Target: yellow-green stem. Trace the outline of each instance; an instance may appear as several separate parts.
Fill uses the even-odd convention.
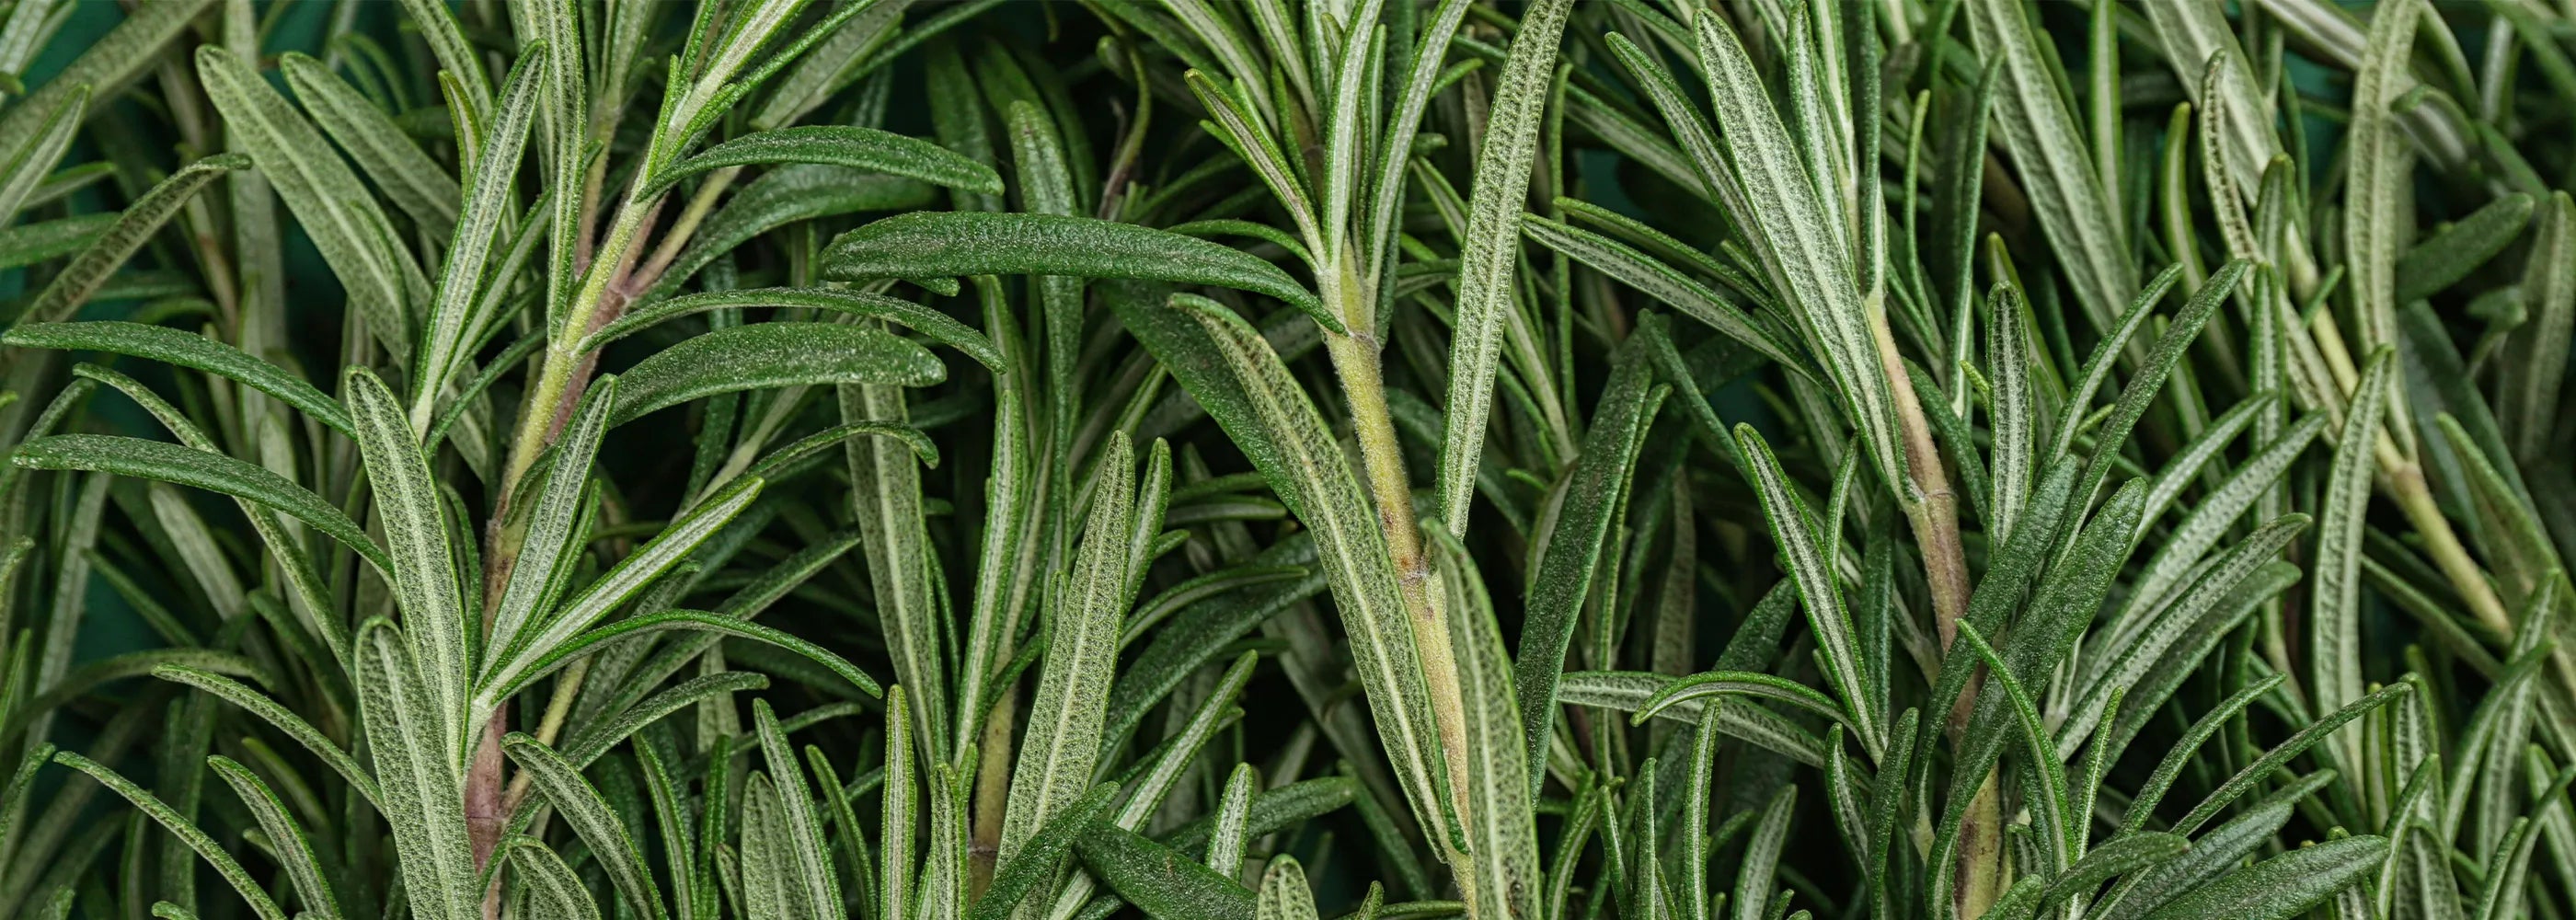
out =
[[[2408,520],[2424,541],[2424,548],[2480,623],[2501,636],[2511,637],[2515,631],[2510,614],[2433,499],[2419,463],[2400,460],[2390,463],[2384,443],[2380,452],[2386,484]]]
[[[978,749],[981,763],[977,771],[973,802],[974,814],[969,846],[969,896],[979,898],[990,883],[995,870],[1006,811],[1012,762],[1016,753],[1013,738],[1018,689],[1016,683],[1004,690],[986,720]]]
[[[535,458],[549,442],[558,412],[583,357],[576,349],[580,337],[590,329],[615,277],[631,262],[635,245],[659,202],[640,202],[631,198],[623,205],[603,247],[584,276],[582,285],[560,320],[554,318],[538,380],[529,392],[501,481],[505,484],[504,493],[514,492]]]
[[[675,220],[654,252],[633,275],[634,283],[639,290],[658,283],[669,266],[693,235],[695,230],[713,209],[717,201],[741,173],[741,167],[726,167],[711,174],[692,195],[679,217]]]
[[[1463,703],[1446,616],[1433,597],[1431,578],[1412,500],[1412,493],[1386,397],[1380,363],[1381,346],[1375,334],[1372,288],[1347,260],[1339,260],[1324,276],[1324,302],[1330,313],[1343,319],[1351,335],[1324,334],[1351,413],[1368,483],[1397,574],[1432,703],[1435,729],[1446,766],[1451,809],[1461,822],[1472,822]],[[1425,828],[1448,862],[1464,855],[1454,852],[1441,828]],[[1436,803],[1425,803],[1425,813],[1438,815]],[[1463,885],[1469,874],[1458,873]]]
[[[535,733],[536,741],[550,746],[559,736],[584,680],[591,660],[584,657],[568,666],[556,683]],[[516,811],[532,787],[533,775],[522,772],[513,778],[503,799],[505,815]]]

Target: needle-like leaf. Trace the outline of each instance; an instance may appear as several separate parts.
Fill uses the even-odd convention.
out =
[[[923,347],[874,328],[859,325],[777,322],[737,326],[690,338],[639,363],[620,377],[620,397],[609,423],[612,428],[658,410],[714,395],[798,385],[867,383],[911,387],[930,386],[946,379],[946,367]]]
[[[1227,287],[1275,297],[1314,314],[1329,330],[1344,331],[1338,319],[1320,315],[1320,301],[1273,265],[1222,245],[1149,228],[1085,218],[1037,214],[1000,214],[965,212],[919,212],[878,221],[837,237],[823,255],[826,276],[844,280],[1031,274],[1148,280]]]
[[[667,189],[683,179],[720,168],[779,163],[827,164],[906,178],[988,194],[1002,193],[1002,179],[992,168],[952,152],[932,142],[866,127],[839,125],[812,125],[780,128],[759,132],[716,145],[658,172],[642,192],[648,195]]]
[[[370,330],[397,354],[409,359],[415,311],[426,308],[429,285],[372,196],[308,121],[239,58],[209,45],[196,54],[197,72],[212,102],[225,116],[279,196],[308,228],[313,241],[349,293],[352,308],[369,323]]]
[[[1468,221],[1462,230],[1457,302],[1450,361],[1452,365],[1437,486],[1439,514],[1455,535],[1464,535],[1469,523],[1469,504],[1488,425],[1506,316],[1519,310],[1513,280],[1524,201],[1540,147],[1541,123],[1564,25],[1574,4],[1569,0],[1538,0],[1525,11],[1497,81],[1468,201]]]

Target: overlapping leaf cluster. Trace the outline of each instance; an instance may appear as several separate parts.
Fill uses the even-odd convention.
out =
[[[2576,401],[2563,400],[2576,333],[2576,25],[2549,4],[2194,0],[1525,0],[790,0],[337,4],[148,0],[131,8],[15,0],[1,20],[0,264],[21,279],[0,349],[0,916],[1008,920],[1594,920],[2576,917],[2576,585]]]

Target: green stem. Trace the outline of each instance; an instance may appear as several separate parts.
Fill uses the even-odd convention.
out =
[[[2512,636],[2515,631],[2509,612],[2434,500],[2419,463],[2392,459],[2388,444],[2384,439],[2378,452],[2387,486],[2408,520],[2423,539],[2424,548],[2476,618],[2499,636]]]
[[[509,506],[537,455],[554,437],[566,410],[594,362],[575,350],[577,336],[565,334],[568,330],[589,330],[602,319],[602,307],[615,279],[631,266],[636,241],[646,230],[659,201],[639,202],[629,197],[597,259],[592,262],[572,307],[549,337],[545,360],[524,404],[487,537],[485,591],[486,616],[496,609],[524,535],[524,529],[507,525]],[[479,870],[487,863],[499,842],[512,802],[522,791],[503,793],[505,766],[500,748],[509,711],[506,706],[496,710],[482,732],[469,766],[465,794],[469,832]],[[568,705],[582,680],[577,671],[558,681],[548,714]],[[483,914],[486,920],[497,920],[500,904],[497,885],[484,897]]]
[[[1459,685],[1452,643],[1444,612],[1436,600],[1409,482],[1386,396],[1380,361],[1382,345],[1375,334],[1373,292],[1349,260],[1337,260],[1323,278],[1326,307],[1344,320],[1352,335],[1325,334],[1327,349],[1339,376],[1352,417],[1367,480],[1396,570],[1431,700],[1436,732],[1446,766],[1450,810],[1463,822],[1471,821],[1463,694]],[[1439,828],[1424,828],[1453,864],[1463,857]],[[1424,803],[1426,814],[1440,814],[1434,803]]]
[[[557,321],[556,334],[549,336],[538,380],[529,392],[503,475],[504,495],[514,492],[537,455],[550,442],[555,425],[585,356],[575,352],[580,334],[594,327],[613,281],[631,266],[637,241],[651,221],[660,199],[642,203],[629,197],[567,311]]]
[[[694,232],[713,209],[716,202],[741,173],[741,167],[728,167],[716,171],[700,184],[651,256],[633,273],[630,283],[637,290],[647,289],[658,284],[671,263],[693,237]]]

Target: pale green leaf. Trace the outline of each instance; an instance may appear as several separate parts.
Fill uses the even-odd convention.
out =
[[[2264,565],[2283,550],[2311,521],[2306,515],[2292,514],[2263,524],[2195,574],[2198,578],[2188,587],[2177,584],[2168,601],[2132,608],[2109,634],[2099,638],[2097,647],[2088,647],[2083,690],[2087,704],[2068,717],[2068,736],[2060,749],[2071,754],[2072,743],[2091,727],[2091,717],[2082,709],[2098,709],[2114,689],[2131,687],[2202,623],[2202,617],[2217,606],[2241,582],[2254,577]]]
[[[1525,11],[1495,85],[1473,175],[1466,224],[1460,231],[1461,252],[1444,429],[1436,488],[1439,515],[1455,537],[1466,533],[1479,458],[1483,455],[1506,317],[1517,311],[1514,272],[1519,256],[1519,224],[1541,143],[1543,111],[1548,100],[1563,28],[1574,6],[1571,0],[1539,0]],[[1524,702],[1554,707],[1542,694],[1523,693]]]
[[[2258,783],[2319,742],[2334,734],[2337,729],[2383,705],[2397,701],[2411,693],[2416,686],[2411,682],[2400,682],[2388,686],[2325,715],[2269,750],[2225,781],[2188,814],[2173,825],[2173,832],[2188,835]]]
[[[2364,524],[2376,472],[2374,452],[2381,438],[2386,407],[2390,404],[2395,359],[2385,348],[2372,356],[2354,391],[2339,432],[2328,478],[2318,500],[2320,506],[2315,588],[2310,613],[2311,682],[2307,689],[2317,711],[2332,711],[2362,698],[2361,602],[2359,572]]]
[[[842,904],[838,883],[826,851],[821,819],[802,770],[794,756],[783,729],[766,701],[756,699],[753,706],[755,725],[764,757],[774,774],[782,827],[779,837],[792,861],[781,869],[793,891],[791,900],[804,908],[801,913],[819,918],[838,912]],[[837,796],[837,787],[825,791]],[[649,890],[649,875],[644,880]]]
[[[2032,810],[2032,834],[2040,838],[2041,853],[2046,857],[2033,871],[2060,872],[2068,869],[2076,858],[2081,830],[2071,823],[2075,819],[2062,760],[2051,742],[2048,727],[2030,697],[2013,674],[2013,667],[1986,642],[1972,623],[1959,624],[1958,640],[1972,648],[1988,665],[1988,673],[2014,713],[2028,760],[2023,763],[2024,774],[2032,778],[2033,789],[2025,801]]]
[[[632,617],[582,633],[550,649],[532,649],[523,666],[515,665],[488,677],[487,682],[478,696],[504,700],[564,666],[609,644],[671,630],[701,631],[752,640],[783,649],[812,661],[872,697],[883,693],[879,684],[844,658],[821,647],[772,628],[727,615],[687,610],[673,610]]]
[[[1732,671],[1711,671],[1679,678],[1667,685],[1632,714],[1632,723],[1639,724],[1679,703],[1713,697],[1744,696],[1773,700],[1801,707],[1842,724],[1849,724],[1841,705],[1813,689],[1786,679],[1766,674]]]
[[[1663,262],[1609,238],[1533,214],[1523,215],[1523,232],[1532,239],[1663,302],[1794,371],[1804,373],[1804,363],[1793,355],[1791,346],[1775,341],[1770,332],[1728,299]]]
[[[437,709],[439,702],[415,666],[410,644],[391,623],[379,617],[361,625],[353,642],[354,683],[367,743],[383,790],[379,801],[402,870],[401,879],[416,916],[422,920],[470,920],[480,915],[481,891],[475,884],[476,865],[467,834],[461,758],[450,753],[454,741],[444,733],[455,718]]]
[[[1225,363],[1210,379],[1230,379],[1249,417],[1239,423],[1260,430],[1269,455],[1253,457],[1314,535],[1319,566],[1331,588],[1379,734],[1406,795],[1424,826],[1440,827],[1438,740],[1430,721],[1429,690],[1384,527],[1374,514],[1341,448],[1268,342],[1239,316],[1210,300],[1177,294],[1170,308],[1196,321],[1208,344]]]
[[[437,283],[422,339],[413,406],[415,419],[434,401],[472,352],[471,336],[485,319],[475,315],[494,246],[508,244],[507,233],[514,227],[514,175],[520,163],[536,112],[542,71],[542,49],[535,49],[510,70],[499,106],[486,124],[463,190],[462,212]],[[540,234],[523,230],[526,241],[533,242]],[[480,86],[479,64],[470,83]],[[407,7],[422,6],[421,0],[409,0]],[[436,17],[446,19],[445,9],[439,6]]]
[[[1121,624],[1131,602],[1126,539],[1136,513],[1134,457],[1123,432],[1113,432],[1099,462],[1088,521],[1067,573],[1054,592],[1057,604],[1046,643],[1046,664],[1029,709],[1030,723],[1012,773],[998,857],[1006,865],[1051,819],[1081,799],[1092,782],[1115,667]]]
[[[667,917],[658,887],[654,883],[638,846],[615,811],[579,769],[555,750],[522,733],[511,733],[502,745],[513,761],[534,780],[534,787],[576,833],[605,868],[625,906],[643,917]]]
[[[349,409],[392,562],[389,578],[420,675],[430,689],[439,730],[447,740],[443,752],[452,760],[462,761],[468,726],[464,720],[468,681],[472,672],[470,631],[479,630],[479,616],[464,602],[438,484],[397,399],[373,373],[354,368],[343,378]]]
[[[71,255],[92,247],[117,220],[116,214],[92,213],[25,224],[0,229],[0,269],[20,268]]]
[[[2467,276],[2519,238],[2534,215],[2536,203],[2531,195],[2517,193],[2503,196],[2411,246],[2393,267],[2397,282],[2392,301],[2401,307],[2444,291]],[[2556,252],[2563,243],[2546,235],[2536,252]],[[2549,217],[2544,215],[2543,234],[2549,233]]]
[[[2397,343],[2397,267],[2413,228],[2409,208],[2415,150],[2392,110],[2400,94],[2413,84],[2408,69],[2421,6],[2411,0],[2396,0],[2374,9],[2368,45],[2356,72],[2351,101],[2351,120],[2343,140],[2347,165],[2343,222],[2349,283],[2358,320],[2356,341],[2363,354]],[[2401,406],[2392,410],[2399,421],[2391,435],[2401,444],[2407,443]]]
[[[945,587],[935,580],[933,550],[925,523],[919,457],[879,438],[845,442],[843,451],[851,485],[850,506],[864,546],[872,595],[896,682],[909,686],[930,687],[946,685],[945,662],[941,654],[943,617],[948,603]],[[904,392],[894,387],[867,385],[837,387],[839,416],[845,424],[874,419],[900,422],[907,418]],[[924,694],[911,700],[926,757],[945,757],[946,728],[952,718],[968,718],[968,713],[951,713],[948,699]]]
[[[1258,777],[1250,764],[1238,763],[1227,780],[1214,816],[1215,822],[1204,863],[1222,875],[1232,877],[1238,872],[1244,857],[1244,848],[1253,786]]]
[[[279,60],[288,83],[320,128],[330,135],[389,199],[427,233],[444,237],[454,233],[462,191],[458,183],[385,113],[316,59],[291,51]],[[513,164],[481,159],[482,167],[508,171]]]
[[[1752,705],[1718,705],[1718,730],[1809,766],[1821,768],[1828,760],[1824,741],[1794,722],[1767,709]],[[1645,672],[1572,672],[1564,675],[1560,685],[1560,700],[1567,705],[1590,706],[1619,711],[1636,711],[1679,677]],[[1697,725],[1713,700],[1677,700],[1656,715],[1660,718]]]
[[[918,831],[919,793],[915,776],[915,754],[906,688],[899,684],[886,688],[884,702],[886,712],[883,777],[881,783],[880,886],[879,917],[900,918],[912,916],[915,899],[909,880],[915,877],[914,841]]]
[[[1465,720],[1466,782],[1459,792],[1471,802],[1462,815],[1470,881],[1462,884],[1474,915],[1531,918],[1538,917],[1538,889],[1528,881],[1541,876],[1539,839],[1524,777],[1531,773],[1512,668],[1482,575],[1467,552],[1445,531],[1434,531],[1435,568],[1443,586]]]
[[[1792,318],[1832,384],[1848,422],[1857,427],[1883,482],[1900,493],[1906,483],[1888,366],[1881,349],[1885,318],[1876,292],[1861,291],[1838,211],[1829,211],[1810,177],[1799,146],[1770,100],[1755,63],[1722,16],[1695,16],[1697,54],[1707,72],[1719,128],[1729,138],[1725,151],[1741,184],[1740,201],[1727,203],[1734,220],[1748,230],[1774,291],[1790,302]],[[1863,731],[1867,744],[1883,740]]]
[[[519,648],[521,636],[566,591],[585,541],[582,531],[591,513],[591,469],[607,427],[605,419],[619,388],[618,378],[608,377],[592,383],[556,442],[541,480],[534,469],[522,477],[516,501],[524,501],[534,487],[535,503],[526,510],[516,555],[503,563],[503,592],[484,619],[485,649],[477,673],[485,673]]]
[[[1811,629],[1815,635],[1827,678],[1864,749],[1875,758],[1888,742],[1878,713],[1867,702],[1858,640],[1834,573],[1824,555],[1804,503],[1790,487],[1767,443],[1748,426],[1739,424],[1735,436],[1740,454],[1749,460],[1765,517],[1791,578],[1795,581]]]
[[[1776,869],[1786,843],[1798,792],[1793,784],[1780,787],[1762,811],[1759,822],[1746,846],[1731,899],[1735,920],[1765,920],[1770,903]]]
[[[374,198],[306,120],[239,57],[208,45],[196,54],[198,77],[233,135],[248,149],[261,171],[305,228],[348,293],[351,310],[396,354],[409,359],[414,311],[426,306],[429,285]]]
[[[476,722],[497,707],[524,682],[535,678],[548,663],[578,644],[575,639],[721,530],[758,497],[763,483],[758,479],[743,478],[668,527],[541,621],[523,628],[525,638],[501,650],[494,666],[483,669],[477,678],[472,710]],[[638,621],[632,618],[610,628],[631,627]]]
[[[2094,913],[2103,920],[2133,920],[2180,896],[2204,886],[2217,876],[2241,865],[2247,855],[2270,842],[2294,814],[2294,806],[2336,779],[2334,771],[2322,770],[2300,779],[2245,810],[2225,824],[2198,835],[2188,850],[2147,870],[2133,874],[2095,903]],[[2131,832],[2124,828],[2124,833],[2102,847],[2106,850],[2125,843],[2128,838],[2157,833],[2145,831]]]
[[[1997,122],[2041,227],[2086,316],[2100,329],[2110,328],[2116,306],[2140,287],[2122,228],[2110,219],[2109,190],[2104,189],[2048,58],[2038,48],[2045,35],[2036,32],[2019,0],[1969,0],[1967,16],[1978,51],[2001,64],[2001,83],[1996,105]]]
[[[770,678],[763,674],[740,671],[725,671],[693,678],[640,701],[609,717],[575,728],[562,749],[564,759],[577,767],[586,767],[606,754],[613,747],[664,717],[708,699],[722,699],[723,694],[763,689],[770,685]]]
[[[577,874],[557,855],[540,841],[526,837],[515,837],[505,844],[506,854],[530,892],[528,904],[532,917],[538,920],[600,920],[601,912]]]
[[[1318,920],[1318,913],[1302,867],[1293,857],[1283,855],[1271,861],[1265,872],[1257,896],[1254,920]]]

